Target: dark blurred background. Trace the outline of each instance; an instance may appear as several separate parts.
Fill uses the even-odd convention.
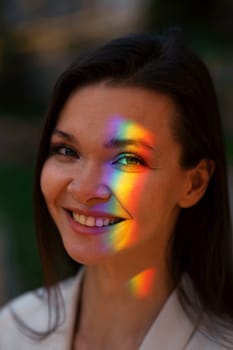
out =
[[[0,0],[0,7],[0,304],[27,290],[41,285],[41,272],[34,234],[32,204],[32,193],[34,162],[40,130],[52,87],[57,77],[66,66],[82,51],[117,36],[142,31],[161,32],[170,26],[182,27],[185,40],[207,63],[215,83],[223,118],[226,148],[229,167],[229,178],[231,197],[233,197],[233,74],[233,0],[227,0],[194,0],[71,0]]]

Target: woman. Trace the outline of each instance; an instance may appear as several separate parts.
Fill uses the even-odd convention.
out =
[[[21,297],[2,310],[0,344],[3,349],[130,349],[190,350],[232,348],[233,293],[232,252],[231,233],[225,159],[220,120],[214,88],[206,68],[200,59],[178,42],[173,34],[162,37],[144,34],[116,39],[81,58],[63,73],[55,87],[40,144],[35,181],[35,206],[37,234],[45,278],[45,290]],[[71,272],[71,264],[76,270],[80,263],[84,265],[75,277],[59,284],[60,279]]]

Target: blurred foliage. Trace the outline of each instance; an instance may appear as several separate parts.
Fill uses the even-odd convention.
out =
[[[231,134],[227,133],[225,135],[225,145],[226,153],[228,162],[232,167],[233,165],[233,138]]]
[[[174,26],[180,26],[189,40],[193,41],[193,44],[224,47],[222,46],[232,47],[233,23],[233,5],[232,0],[223,0],[219,1],[215,0],[208,0],[204,1],[198,0],[175,0],[171,1],[167,0],[151,0],[149,3],[148,14],[147,29],[151,31],[165,30],[167,27]]]
[[[1,11],[1,3],[0,6],[0,31],[1,35],[0,42],[0,97],[1,95],[0,104],[0,113],[9,116],[16,116],[26,118],[30,118],[41,113],[43,106],[43,102],[40,98],[36,89],[34,89],[33,82],[33,75],[32,73],[36,68],[32,55],[26,54],[21,50],[22,42],[15,36],[10,27],[6,25],[3,15],[3,11]]]
[[[42,109],[43,102],[38,97],[36,89],[33,88],[33,77],[30,73],[33,69],[33,58],[25,54],[20,51],[20,42],[15,39],[13,35],[9,33],[5,33],[3,42],[2,43],[1,69],[0,88],[1,101],[0,110],[8,114],[6,115],[23,116],[24,119],[33,115],[38,115]]]
[[[10,266],[7,270],[9,269],[11,273],[9,277],[7,293],[9,297],[13,297],[15,293],[17,294],[19,290],[22,291],[33,288],[41,284],[41,274],[37,249],[35,241],[35,237],[33,224],[32,201],[32,195],[33,171],[32,167],[14,166],[3,166],[1,163],[0,170],[0,209],[1,215],[6,226],[5,228],[8,235],[7,238],[10,242],[9,250],[7,255]]]

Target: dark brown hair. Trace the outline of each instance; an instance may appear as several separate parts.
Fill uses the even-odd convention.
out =
[[[50,138],[62,108],[72,92],[85,86],[104,81],[110,85],[139,87],[161,92],[169,96],[176,104],[178,113],[173,128],[175,137],[182,147],[182,154],[181,165],[185,167],[193,167],[203,158],[214,160],[215,164],[215,170],[205,194],[201,200],[193,207],[181,211],[171,243],[171,251],[169,264],[172,278],[176,284],[183,274],[188,276],[199,299],[198,307],[194,304],[190,291],[181,284],[179,290],[182,303],[186,310],[191,309],[193,314],[199,315],[203,312],[208,316],[228,322],[233,322],[233,297],[232,242],[226,168],[222,131],[218,105],[212,81],[205,65],[193,52],[188,49],[179,41],[174,33],[162,36],[144,34],[134,35],[113,40],[76,60],[61,76],[56,84],[50,104],[40,144],[37,162],[35,184],[35,213],[38,243],[44,270],[45,286],[48,291],[65,275],[61,274],[61,266],[67,266],[65,273],[73,271],[78,265],[68,257],[61,243],[60,236],[48,212],[40,187],[40,176],[43,165],[48,155]]]

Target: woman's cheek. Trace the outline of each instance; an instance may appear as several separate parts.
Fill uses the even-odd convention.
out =
[[[147,181],[148,180],[146,175],[142,173],[118,173],[113,176],[111,183],[111,186],[112,190],[119,201],[125,205],[130,206],[133,204],[133,206],[137,206],[138,203],[142,193]]]
[[[58,174],[55,168],[51,163],[49,160],[48,160],[44,165],[42,169],[40,183],[42,193],[44,196],[46,201],[48,201],[52,199],[56,194],[56,187],[57,187],[59,183],[58,178]]]

